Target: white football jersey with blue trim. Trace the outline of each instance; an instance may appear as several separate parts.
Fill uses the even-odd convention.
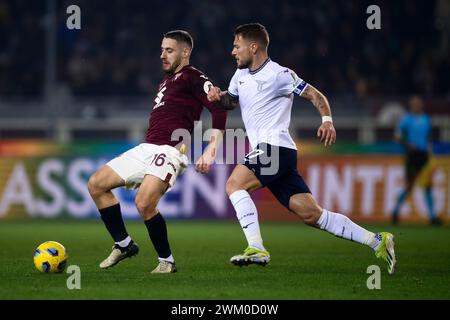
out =
[[[258,144],[263,143],[295,149],[297,149],[295,143],[289,133],[289,127],[294,93],[300,95],[307,88],[307,83],[296,75],[296,73],[288,68],[281,66],[277,63],[267,59],[263,65],[256,70],[252,71],[248,69],[237,69],[229,84],[228,92],[231,96],[238,97],[243,120],[251,146],[255,148]]]

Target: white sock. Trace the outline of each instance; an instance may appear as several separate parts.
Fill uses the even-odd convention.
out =
[[[244,232],[246,238],[249,246],[265,251],[260,231],[260,228],[258,220],[258,214],[257,209],[255,205],[248,192],[244,190],[239,190],[232,193],[229,198],[234,207],[238,219]]]
[[[375,234],[361,227],[353,222],[347,217],[345,215],[333,212],[327,210],[323,210],[318,222],[320,229],[325,230],[334,235],[340,237],[363,244],[367,245],[376,250],[380,242],[380,238]]]
[[[172,253],[169,257],[163,258],[158,257],[159,262],[165,261],[169,262],[173,264],[174,262],[174,256],[173,258]]]
[[[116,244],[123,248],[127,247],[130,243],[132,239],[131,238],[130,236],[127,236],[124,240],[117,242],[114,243]]]

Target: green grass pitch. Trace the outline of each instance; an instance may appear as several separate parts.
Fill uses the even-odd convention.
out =
[[[209,299],[231,300],[236,299],[280,299],[287,300],[310,299],[450,299],[450,227],[365,225],[370,230],[378,231],[385,230],[395,234],[398,269],[395,275],[389,276],[383,261],[377,259],[368,247],[334,237],[322,231],[299,224],[271,223],[262,223],[262,231],[266,247],[271,253],[272,262],[266,267],[253,266],[237,267],[229,264],[229,258],[245,248],[244,236],[237,222],[229,221],[168,221],[169,236],[179,273],[166,275],[153,275],[149,273],[156,265],[156,255],[151,245],[144,224],[137,221],[127,222],[128,232],[140,246],[141,251],[137,257],[123,261],[113,268],[102,270],[98,267],[99,262],[109,254],[112,242],[101,221],[60,221],[29,220],[25,221],[0,221],[0,299],[156,299],[160,300]],[[37,272],[33,263],[33,253],[38,244],[47,240],[60,241],[70,253],[68,265],[77,264],[81,269],[81,290],[70,290],[66,288],[67,273],[57,274],[45,274]],[[369,265],[378,265],[381,269],[381,290],[369,290],[366,285],[368,276],[367,269]]]

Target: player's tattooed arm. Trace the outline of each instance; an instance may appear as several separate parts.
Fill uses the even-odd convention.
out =
[[[317,135],[326,146],[334,144],[336,140],[336,132],[332,122],[331,115],[331,109],[328,101],[326,97],[318,90],[312,86],[308,84],[302,93],[301,96],[309,100],[316,108],[319,112],[322,117],[322,123],[317,131]]]
[[[232,110],[239,106],[239,99],[236,97],[231,96],[228,92],[225,91],[223,95],[221,95],[219,103],[219,107],[220,106],[226,110]]]
[[[304,91],[302,92],[301,96],[309,100],[314,105],[321,115],[322,116],[331,116],[331,109],[328,101],[326,97],[318,90],[314,87],[312,85],[308,84]]]
[[[228,110],[232,110],[239,106],[239,101],[238,97],[234,97],[230,95],[227,91],[221,91],[219,87],[212,87],[209,91],[207,97],[209,101],[214,102],[215,102],[217,106],[223,109]]]

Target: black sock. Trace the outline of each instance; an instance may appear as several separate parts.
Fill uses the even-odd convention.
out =
[[[118,204],[105,208],[99,210],[102,219],[107,229],[115,242],[119,242],[123,240],[128,237],[128,234],[125,227],[122,217],[119,202]]]
[[[168,240],[167,229],[165,221],[162,215],[159,212],[157,215],[148,220],[144,222],[147,228],[150,238],[157,253],[160,258],[168,258],[171,254],[170,246]]]

